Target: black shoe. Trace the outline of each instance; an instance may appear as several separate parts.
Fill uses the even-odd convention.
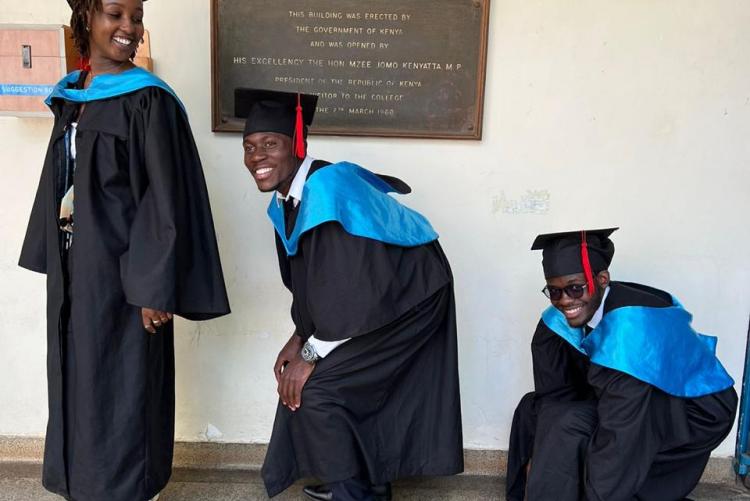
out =
[[[392,501],[392,494],[391,485],[388,481],[388,483],[376,485],[373,485],[371,489],[373,493],[375,501]]]
[[[331,501],[333,497],[332,493],[329,487],[325,485],[311,485],[303,487],[303,493],[310,499],[318,501]]]

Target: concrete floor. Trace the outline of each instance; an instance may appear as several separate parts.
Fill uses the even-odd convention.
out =
[[[174,472],[172,480],[160,497],[160,501],[230,501],[267,500],[258,471],[216,471],[179,469]],[[461,501],[472,500],[501,501],[504,486],[501,478],[484,476],[459,476],[447,478],[419,479],[398,481],[394,486],[394,500],[405,501]],[[59,501],[63,499],[45,491],[40,482],[40,465],[34,464],[0,463],[0,501]],[[721,501],[750,500],[750,493],[741,485],[701,484],[691,496],[694,501]],[[303,500],[300,483],[277,497],[277,501]]]

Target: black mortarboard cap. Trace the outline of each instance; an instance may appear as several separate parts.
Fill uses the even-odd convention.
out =
[[[257,89],[235,88],[235,116],[246,119],[243,137],[256,132],[274,132],[286,135],[295,138],[296,128],[302,125],[311,126],[315,112],[318,98],[316,95]],[[297,123],[297,104],[301,105],[301,123]]]
[[[592,271],[597,272],[608,269],[615,251],[614,243],[608,237],[619,228],[611,228],[592,230],[582,230],[538,235],[532,245],[531,250],[543,250],[542,262],[545,278],[556,277],[584,272],[589,286],[593,288]]]

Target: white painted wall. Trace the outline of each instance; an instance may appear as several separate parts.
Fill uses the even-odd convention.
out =
[[[750,147],[750,3],[742,0],[645,0],[617,1],[495,0],[492,4],[484,136],[481,142],[312,137],[311,154],[331,160],[346,159],[405,178],[415,189],[408,202],[430,217],[452,262],[456,278],[465,441],[468,448],[507,448],[512,413],[518,398],[532,387],[528,342],[544,302],[540,255],[527,251],[536,233],[583,227],[622,226],[615,239],[618,250],[611,272],[616,279],[640,281],[671,290],[695,313],[695,328],[720,336],[719,355],[735,379],[741,380],[750,301],[749,229]],[[276,402],[272,363],[293,328],[287,314],[290,297],[279,281],[271,227],[263,213],[268,196],[260,196],[243,166],[239,136],[210,133],[209,1],[203,0],[157,0],[145,4],[157,72],[175,88],[188,109],[206,172],[233,311],[230,317],[200,324],[179,321],[177,340],[177,435],[180,440],[204,440],[208,422],[221,431],[221,441],[267,442]],[[51,126],[51,120],[0,118],[1,213],[0,227],[0,435],[43,436],[46,419],[44,277],[17,268],[16,262]],[[69,17],[63,0],[0,0],[0,23],[65,23]],[[527,197],[530,190],[549,194],[549,210],[543,214],[512,213],[513,203]],[[733,453],[733,435],[716,451],[719,456]]]

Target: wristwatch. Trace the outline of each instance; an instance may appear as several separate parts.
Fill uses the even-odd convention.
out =
[[[306,341],[301,351],[301,356],[304,361],[308,363],[313,364],[321,358],[316,351],[312,344],[309,343],[309,341]]]

